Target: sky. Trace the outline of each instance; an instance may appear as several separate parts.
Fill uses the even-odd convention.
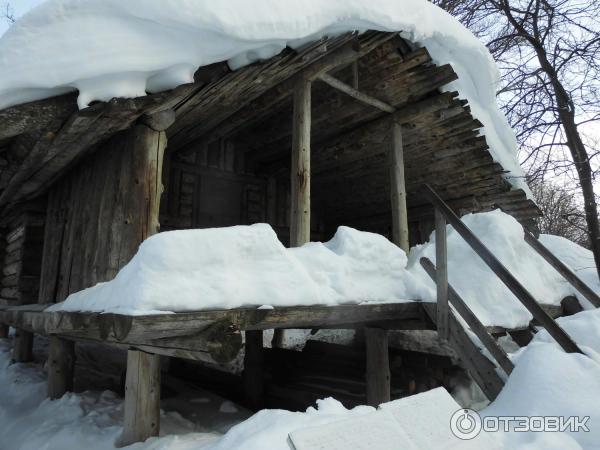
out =
[[[2,11],[4,13],[7,3],[14,13],[15,17],[18,17],[39,4],[43,3],[44,0],[0,0],[0,6],[2,7]],[[3,19],[0,23],[0,35],[4,33],[8,28],[8,23]]]

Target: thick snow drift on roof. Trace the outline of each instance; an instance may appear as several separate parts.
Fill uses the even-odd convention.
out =
[[[357,30],[401,31],[403,36],[413,42],[427,47],[437,64],[451,63],[460,78],[448,88],[458,90],[470,103],[473,114],[485,125],[485,133],[494,158],[508,171],[514,183],[527,190],[516,156],[516,139],[505,118],[496,105],[495,92],[499,79],[497,69],[486,47],[455,19],[426,0],[268,0],[194,0],[49,0],[18,21],[0,40],[0,108],[79,89],[79,106],[84,107],[94,100],[108,100],[114,97],[136,97],[192,82],[195,69],[212,63],[226,61],[235,69],[255,61],[272,57],[287,46],[295,48],[321,37]]]

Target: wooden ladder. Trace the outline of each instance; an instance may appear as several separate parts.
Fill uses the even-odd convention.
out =
[[[554,319],[548,315],[531,294],[526,289],[477,237],[429,185],[425,185],[424,190],[426,195],[435,208],[436,261],[437,269],[428,258],[421,258],[421,264],[436,284],[437,292],[437,304],[425,306],[427,314],[436,325],[440,339],[447,341],[457,352],[464,366],[489,399],[494,400],[504,385],[504,378],[499,373],[500,368],[508,376],[515,367],[506,353],[448,282],[447,258],[446,226],[448,222],[527,309],[533,317],[557,342],[568,353],[583,353],[574,341]],[[600,306],[600,298],[565,265],[535,238],[526,231],[525,240],[568,281],[586,297],[596,307]],[[469,334],[474,334],[494,359],[495,363],[487,357]],[[461,323],[461,317],[468,326],[468,331]]]

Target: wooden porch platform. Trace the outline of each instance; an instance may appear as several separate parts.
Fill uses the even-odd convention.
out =
[[[157,354],[216,363],[228,362],[235,358],[242,346],[241,331],[255,331],[271,329],[335,329],[378,328],[388,330],[435,330],[436,326],[425,310],[435,308],[435,303],[410,301],[402,303],[394,303],[351,305],[282,307],[273,309],[246,308],[135,316],[106,313],[76,312],[51,312],[45,311],[51,304],[37,304],[14,307],[0,306],[0,323],[32,333],[48,336],[55,336],[70,340],[91,340]],[[544,310],[554,317],[562,315],[561,306],[543,305]],[[508,330],[501,327],[487,327],[490,334],[501,334],[523,329]]]

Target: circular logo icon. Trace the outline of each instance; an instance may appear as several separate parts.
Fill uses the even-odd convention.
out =
[[[482,419],[476,411],[469,409],[462,409],[455,412],[452,416],[450,422],[451,432],[457,437],[462,440],[470,440],[476,437],[482,431]]]

